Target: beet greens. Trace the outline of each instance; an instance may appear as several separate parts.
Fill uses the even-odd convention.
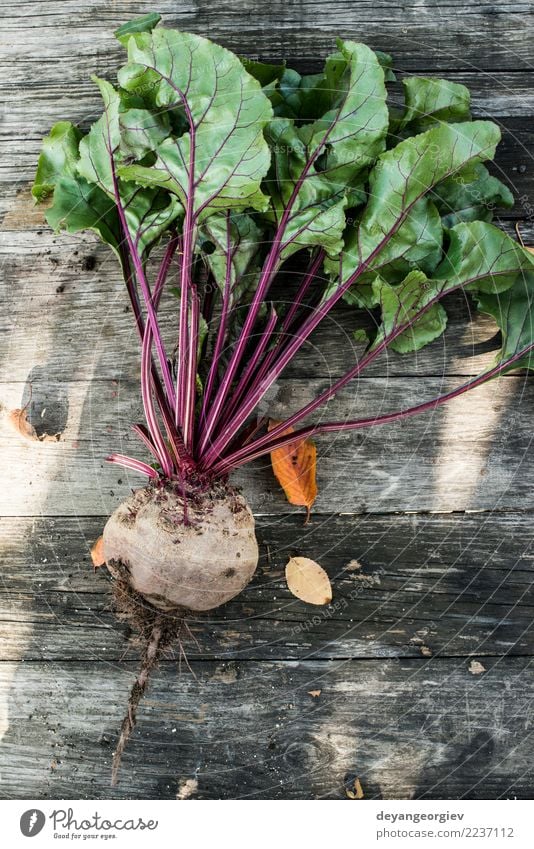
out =
[[[37,202],[52,197],[46,216],[53,229],[71,232],[92,228],[119,258],[141,342],[141,388],[146,424],[133,427],[154,464],[114,453],[109,459],[147,476],[185,482],[223,477],[237,467],[301,436],[380,425],[431,409],[514,367],[534,367],[534,261],[528,252],[490,222],[493,207],[513,204],[510,192],[483,164],[493,158],[501,133],[491,121],[471,120],[466,87],[441,79],[405,78],[403,107],[389,104],[386,83],[394,79],[390,58],[359,43],[341,40],[320,74],[302,76],[288,68],[245,60],[197,35],[156,27],[160,16],[150,15],[121,27],[115,34],[128,51],[128,62],[119,69],[117,86],[96,77],[105,111],[86,134],[68,122],[57,123],[44,141],[33,192]],[[473,296],[481,310],[494,318],[502,334],[502,347],[493,367],[455,389],[419,405],[369,419],[301,424],[388,348],[402,354],[418,350],[444,333],[447,317],[440,300],[460,288]],[[359,359],[321,395],[266,433],[264,421],[251,419],[262,398],[334,305],[342,299],[376,317]],[[295,253],[303,258],[300,284],[286,311],[270,302],[274,283]],[[163,291],[172,280],[179,299],[176,354],[163,337],[157,313]],[[153,251],[158,246],[159,266],[153,275]]]

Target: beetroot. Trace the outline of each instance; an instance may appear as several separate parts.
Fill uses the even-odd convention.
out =
[[[175,487],[168,485],[164,488],[148,487],[138,490],[115,510],[104,528],[104,554],[106,561],[121,564],[127,568],[132,589],[156,608],[167,611],[185,610],[198,612],[210,610],[223,604],[241,592],[253,577],[258,561],[258,548],[254,532],[254,518],[243,497],[226,487],[219,487],[215,493],[201,494],[188,503]]]
[[[58,122],[44,142],[32,194],[41,202],[54,195],[46,219],[58,231],[94,230],[118,257],[141,345],[141,394],[146,423],[132,426],[146,453],[143,460],[114,453],[108,459],[149,480],[113,513],[104,530],[104,554],[113,577],[116,610],[139,633],[145,650],[114,759],[113,780],[151,670],[165,649],[187,634],[186,616],[216,608],[242,591],[254,575],[258,559],[253,517],[243,497],[229,486],[228,477],[238,466],[315,434],[377,426],[429,410],[514,367],[531,367],[534,344],[534,257],[490,222],[493,208],[514,202],[508,189],[486,170],[501,136],[492,121],[471,121],[467,88],[445,80],[410,77],[404,80],[405,108],[388,108],[387,82],[392,79],[391,58],[360,43],[340,40],[322,73],[304,77],[286,67],[244,60],[199,35],[156,27],[160,16],[151,14],[122,26],[115,35],[128,50],[128,62],[118,70],[118,86],[96,77],[105,111],[86,134],[68,122]],[[501,330],[502,348],[495,364],[479,376],[418,405],[364,419],[310,422],[309,417],[387,350],[402,354],[418,350],[443,334],[448,318],[441,299],[458,289],[470,294]],[[254,417],[263,398],[324,318],[343,298],[355,314],[354,361],[311,402],[268,430],[266,416]],[[177,297],[175,327],[167,339],[157,315],[164,290]],[[283,280],[283,302],[272,303],[273,283]],[[296,286],[280,275],[293,257]],[[364,329],[357,309],[368,311]]]

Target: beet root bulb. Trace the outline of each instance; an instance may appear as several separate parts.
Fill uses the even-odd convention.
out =
[[[163,487],[148,486],[135,492],[114,511],[107,523],[103,532],[105,560],[109,563],[117,563],[127,570],[130,587],[159,610],[169,611],[179,609],[199,612],[217,608],[240,593],[253,577],[258,561],[258,549],[254,528],[254,518],[244,498],[228,487],[219,487],[216,491],[198,494],[186,500],[171,486]]]

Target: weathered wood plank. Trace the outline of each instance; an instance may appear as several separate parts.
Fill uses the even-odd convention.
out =
[[[533,778],[534,738],[531,732],[530,707],[534,692],[534,674],[529,659],[509,658],[505,667],[500,659],[484,658],[485,672],[474,677],[466,660],[367,661],[284,663],[194,664],[195,679],[186,670],[179,676],[176,663],[164,663],[157,672],[140,711],[139,724],[124,756],[120,784],[115,790],[109,784],[111,754],[135,667],[128,663],[0,664],[1,690],[5,698],[0,791],[2,798],[177,798],[190,780],[191,798],[345,798],[344,785],[359,776],[366,798],[530,798]],[[317,698],[309,690],[321,690]]]
[[[517,513],[489,515],[413,516],[315,516],[305,528],[298,517],[275,520],[264,516],[257,521],[261,556],[259,572],[244,594],[221,610],[189,621],[198,645],[192,640],[186,648],[192,659],[229,658],[267,659],[420,656],[422,652],[457,656],[534,653],[534,636],[531,629],[534,605],[531,516]],[[117,623],[111,611],[110,581],[105,570],[94,575],[88,549],[101,531],[105,517],[70,519],[1,519],[0,533],[6,541],[0,621],[3,660],[119,660],[124,654],[127,629]],[[284,580],[284,566],[294,552],[315,558],[329,571],[334,592],[333,604],[317,610],[290,596]],[[137,647],[132,643],[128,657],[137,656]],[[362,567],[354,568],[356,558]]]
[[[96,71],[101,72],[102,58],[91,54],[82,57],[76,66],[76,80],[65,80],[60,72],[49,75],[38,74],[40,58],[37,54],[30,87],[27,78],[18,80],[12,76],[8,80],[0,79],[0,90],[10,105],[3,118],[1,139],[16,137],[29,146],[49,130],[50,122],[67,119],[84,126],[93,119],[93,115],[101,108],[101,101],[90,76]],[[529,117],[534,109],[533,72],[530,67],[520,71],[501,70],[494,68],[490,72],[466,68],[460,70],[448,69],[443,73],[447,78],[467,86],[470,90],[473,115],[477,117],[492,118]],[[391,98],[398,104],[402,99],[402,89],[399,82],[406,75],[399,61],[393,66],[398,81],[388,86]],[[125,54],[118,54],[113,46],[112,54],[106,64],[106,73],[112,81],[120,64],[124,62]],[[28,124],[28,112],[38,100],[41,108],[32,118],[31,128]],[[322,60],[317,56],[313,70],[321,68]]]
[[[528,588],[529,574],[534,573],[534,558],[531,515],[523,512],[376,515],[348,515],[321,514],[313,510],[308,524],[304,525],[302,514],[281,517],[257,516],[256,527],[262,551],[261,567],[250,590],[268,585],[274,596],[283,589],[281,570],[292,551],[320,560],[335,581],[350,561],[358,559],[367,578],[377,573],[381,582],[374,580],[374,588],[405,589],[416,593],[430,591],[457,595],[463,586],[464,598],[477,601],[492,598],[499,581],[499,592],[508,593],[503,601],[517,600]],[[9,546],[9,554],[2,565],[2,584],[6,591],[28,592],[31,586],[36,593],[58,592],[108,594],[109,588],[106,580],[96,580],[90,561],[89,549],[100,534],[107,515],[67,517],[0,517],[0,534]]]
[[[532,508],[534,495],[531,422],[525,412],[534,401],[534,381],[520,375],[491,382],[430,413],[390,425],[318,437],[318,512],[376,512],[425,510],[440,511]],[[17,435],[6,416],[7,411],[21,406],[22,387],[19,383],[0,385],[0,398],[5,412],[0,420],[0,451],[10,469],[10,485],[0,492],[0,515],[100,515],[110,512],[143,478],[104,461],[111,450],[143,457],[143,448],[130,430],[132,422],[142,420],[137,384],[130,381],[71,382],[66,393],[63,384],[36,383],[33,400],[33,419],[40,430],[49,414],[49,433],[64,426],[60,442],[32,442]],[[343,390],[324,408],[330,420],[367,417],[410,406],[459,384],[460,378],[398,378],[369,378]],[[265,458],[237,470],[232,480],[243,486],[256,512],[265,514],[286,513],[290,510]],[[297,379],[277,384],[261,411],[278,419],[303,406],[331,383],[327,379]]]
[[[331,51],[335,37],[364,38],[375,48],[394,53],[397,64],[407,69],[473,69],[482,70],[530,68],[531,54],[528,35],[532,27],[532,8],[528,2],[480,1],[467,6],[460,0],[451,0],[445,5],[439,0],[395,6],[385,0],[352,2],[339,0],[326,4],[313,0],[289,3],[285,0],[274,0],[268,7],[240,0],[230,0],[217,10],[207,3],[184,3],[178,10],[173,0],[161,0],[158,7],[166,25],[189,29],[220,41],[234,51],[265,59],[296,58],[301,68],[315,68],[318,58]],[[116,66],[120,49],[113,38],[113,30],[127,19],[146,12],[146,3],[124,0],[110,4],[101,0],[66,0],[54,7],[42,2],[25,2],[23,15],[19,8],[3,3],[3,27],[6,34],[5,55],[7,60],[17,59],[16,81],[33,69],[37,75],[36,58],[42,75],[61,76],[68,81],[75,80],[90,56],[92,64],[96,55],[101,70]]]
[[[372,586],[374,578],[368,576],[361,582],[342,583],[330,608],[312,612],[286,598],[283,590],[269,604],[272,588],[263,592],[264,598],[254,599],[252,590],[215,617],[187,621],[193,636],[183,643],[188,660],[218,659],[237,660],[318,659],[419,657],[431,654],[446,657],[484,656],[498,654],[529,656],[534,655],[534,639],[531,632],[534,605],[494,602],[465,602],[450,596],[446,599],[429,592],[419,604],[412,593],[368,594],[364,580]],[[51,594],[36,598],[6,593],[3,597],[0,621],[4,660],[18,659],[22,648],[24,661],[98,660],[117,663],[126,653],[129,659],[138,657],[138,647],[125,641],[125,631],[110,612],[111,598]]]
[[[124,286],[113,254],[89,235],[73,236],[55,236],[46,229],[30,233],[22,231],[5,233],[0,237],[0,256],[5,284],[0,291],[0,337],[6,352],[0,363],[0,381],[59,381],[63,383],[81,379],[129,379],[139,374],[139,346]],[[400,355],[393,352],[379,359],[365,372],[366,376],[449,375],[473,375],[491,364],[498,345],[493,321],[475,312],[472,304],[460,293],[445,300],[450,322],[445,335],[415,355]],[[333,378],[344,373],[362,347],[354,343],[353,330],[372,319],[342,303],[322,323],[284,374],[284,378],[315,376]],[[161,313],[169,347],[173,347],[177,331],[177,301],[171,294],[163,301]],[[526,243],[534,244],[534,225],[523,222],[521,231]],[[280,286],[274,300],[287,300],[285,289]],[[505,228],[510,235],[516,235],[510,221]],[[24,216],[19,223],[24,227]]]

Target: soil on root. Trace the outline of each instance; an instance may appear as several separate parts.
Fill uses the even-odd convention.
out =
[[[136,724],[137,709],[147,687],[151,673],[166,650],[177,642],[181,657],[188,664],[183,645],[184,635],[192,636],[185,618],[191,612],[185,609],[177,609],[173,611],[163,611],[153,606],[140,594],[131,587],[128,567],[119,561],[110,561],[107,565],[113,579],[113,607],[118,619],[128,624],[134,634],[134,642],[143,647],[140,668],[129,694],[127,712],[124,718],[112,762],[112,787],[117,784],[122,755],[131,734]]]

